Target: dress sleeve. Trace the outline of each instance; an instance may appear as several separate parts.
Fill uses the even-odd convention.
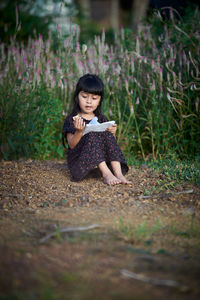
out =
[[[75,129],[73,122],[73,120],[72,116],[68,116],[65,120],[62,131],[62,141],[64,148],[65,146],[66,134],[69,133],[70,133],[74,134],[76,130]]]
[[[105,118],[107,117],[102,114],[101,113],[98,117],[98,122],[101,123],[109,121],[107,120],[109,119]]]
[[[75,132],[75,128],[73,123],[73,119],[72,116],[68,116],[65,120],[63,127],[63,131],[61,132],[65,133],[63,134],[70,133],[74,134]]]

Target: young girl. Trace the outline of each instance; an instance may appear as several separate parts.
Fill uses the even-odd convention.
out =
[[[68,146],[67,158],[69,169],[73,179],[77,181],[82,179],[92,170],[97,167],[99,168],[106,184],[110,185],[121,184],[127,184],[131,183],[122,175],[128,171],[128,167],[125,159],[117,143],[115,136],[117,128],[116,123],[103,132],[90,132],[82,136],[85,127],[96,115],[99,123],[107,122],[107,118],[101,114],[101,105],[104,95],[104,85],[100,78],[96,75],[90,74],[86,74],[80,78],[77,84],[74,95],[74,105],[72,113],[65,120],[63,128],[63,145],[66,138]],[[113,171],[109,168],[110,165]]]

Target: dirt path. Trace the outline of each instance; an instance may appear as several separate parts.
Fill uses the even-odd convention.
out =
[[[132,186],[121,185],[112,187],[104,184],[98,174],[94,174],[80,183],[70,181],[65,161],[51,161],[41,162],[29,160],[15,162],[1,162],[0,223],[0,299],[73,299],[195,299],[199,299],[200,295],[199,281],[200,271],[200,188],[194,185],[182,185],[169,189],[170,183],[163,174],[158,174],[144,166],[139,168],[131,167],[127,178],[133,182]],[[96,223],[99,227],[90,230],[61,233],[63,228],[69,228],[86,227]],[[50,233],[54,233],[53,237],[47,238],[43,243],[41,239]]]

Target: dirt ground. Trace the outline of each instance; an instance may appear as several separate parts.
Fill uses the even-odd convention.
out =
[[[132,185],[109,186],[104,184],[96,171],[82,182],[71,182],[65,161],[44,161],[20,160],[18,161],[0,161],[0,174],[1,178],[0,199],[0,300],[69,299],[173,299],[200,299],[200,187],[192,184],[181,184],[174,187],[163,175],[155,172],[144,165],[140,167],[130,167],[127,178],[132,181]],[[62,233],[63,228],[66,232]]]

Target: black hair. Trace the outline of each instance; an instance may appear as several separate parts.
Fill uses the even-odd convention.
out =
[[[78,96],[81,91],[92,94],[101,96],[100,102],[97,108],[94,112],[97,117],[101,112],[101,104],[104,97],[104,85],[102,81],[97,75],[93,74],[86,74],[79,78],[74,94],[73,101],[73,107],[72,114],[73,116],[77,114],[82,111],[81,110],[79,104],[79,100]]]

